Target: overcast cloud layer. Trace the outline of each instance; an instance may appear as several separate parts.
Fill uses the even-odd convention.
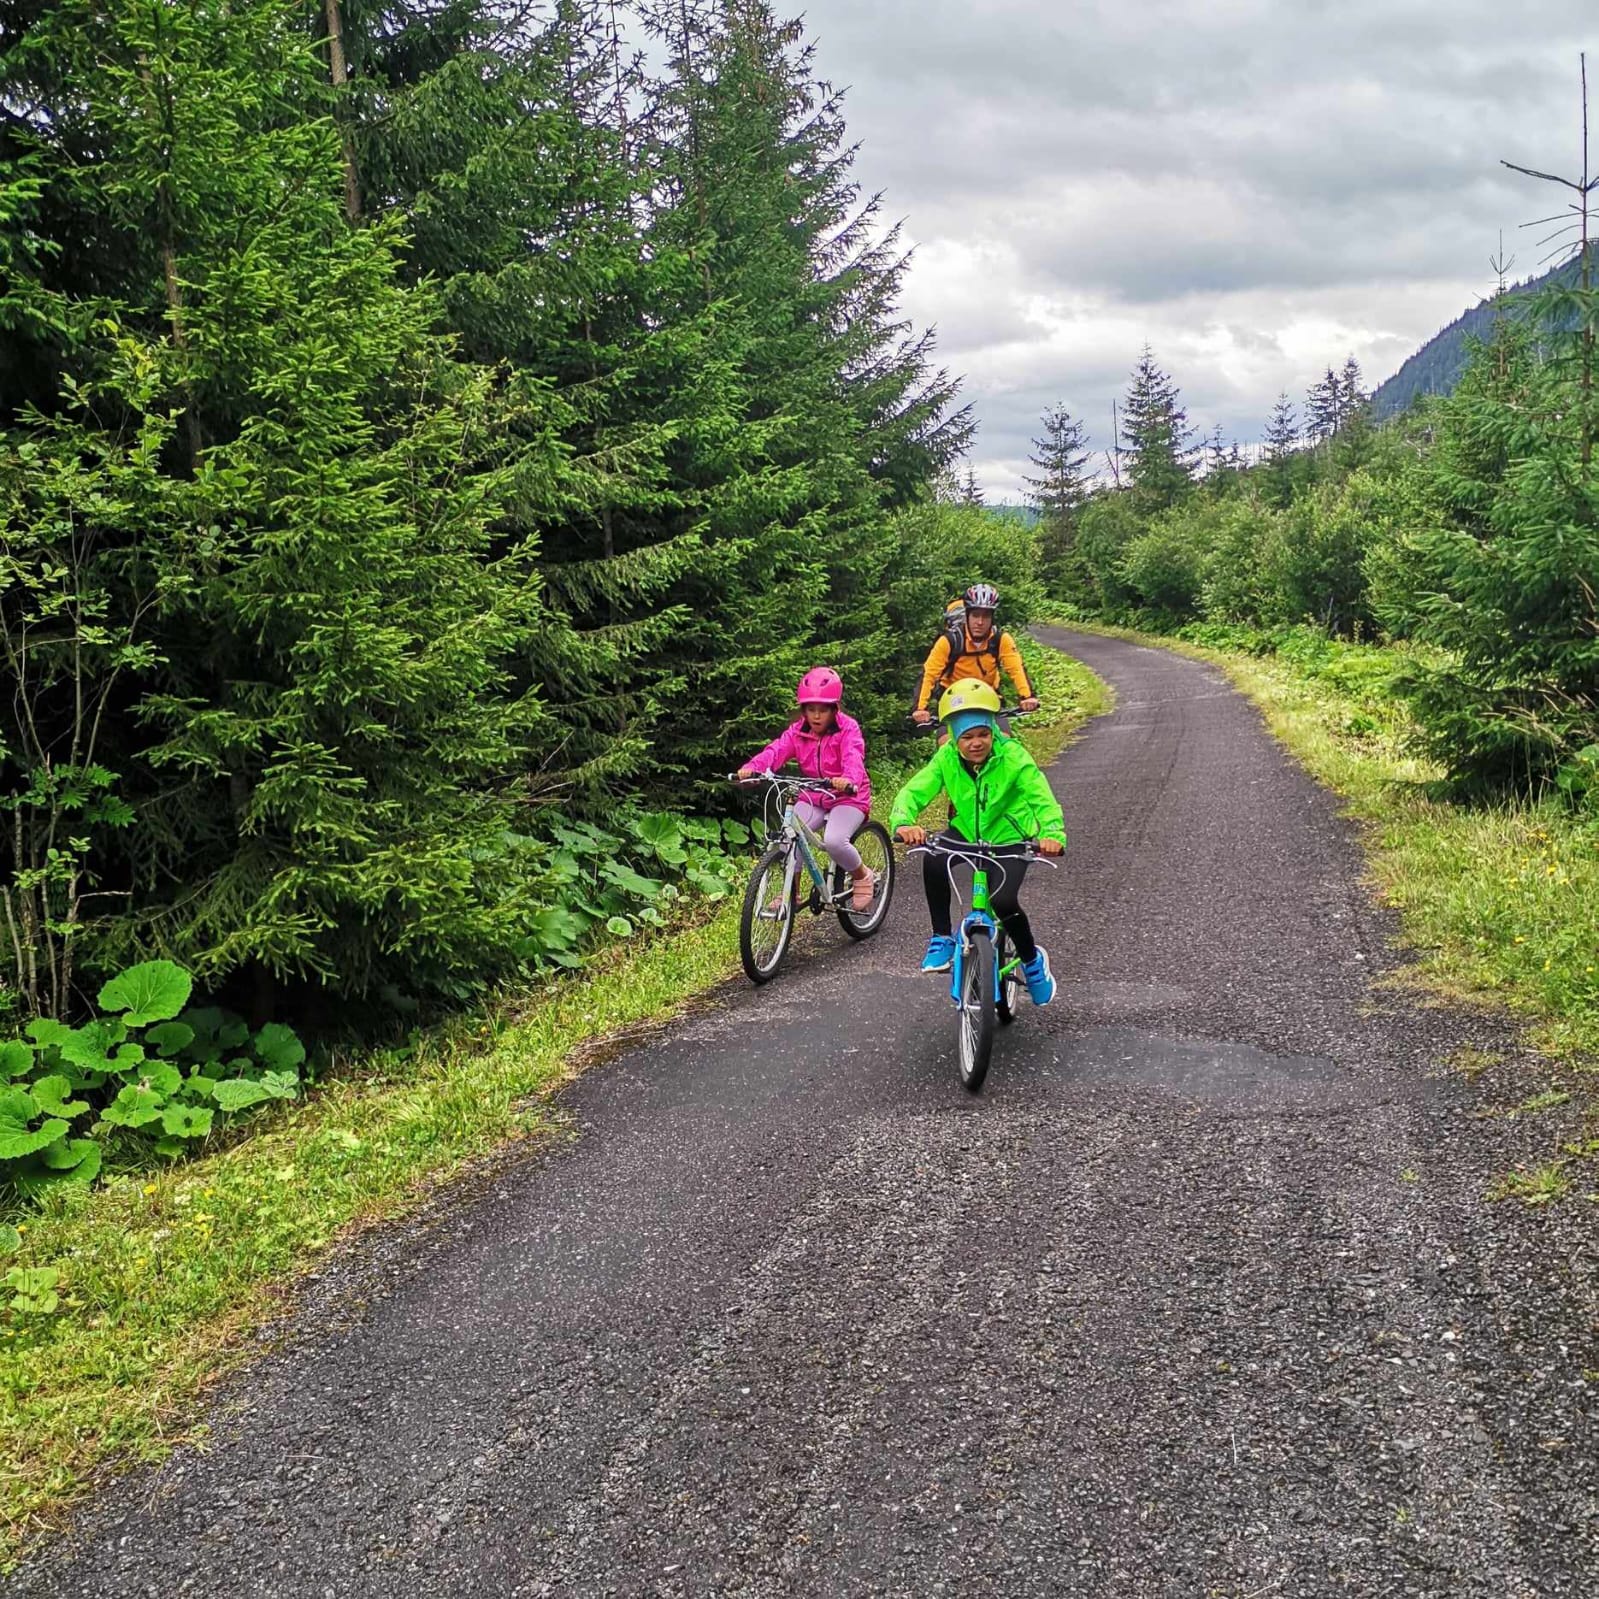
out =
[[[1538,0],[1518,8],[1478,0],[920,0],[811,0],[804,10],[822,76],[849,90],[845,108],[863,188],[884,193],[886,216],[903,219],[916,253],[904,300],[915,321],[937,326],[941,359],[963,376],[981,427],[972,458],[990,498],[1018,498],[1040,412],[1058,400],[1084,419],[1098,449],[1109,444],[1110,413],[1146,340],[1175,380],[1201,433],[1220,423],[1229,440],[1257,441],[1280,389],[1297,401],[1324,369],[1354,354],[1373,388],[1427,338],[1494,287],[1490,265],[1502,232],[1518,278],[1539,270],[1538,231],[1517,227],[1563,203],[1552,188],[1506,172],[1500,158],[1571,176],[1581,167],[1578,52],[1599,46],[1599,3]]]

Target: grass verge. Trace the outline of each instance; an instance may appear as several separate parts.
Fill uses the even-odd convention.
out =
[[[1371,876],[1382,896],[1400,915],[1406,940],[1418,952],[1417,975],[1432,988],[1458,1000],[1504,1005],[1528,1022],[1531,1045],[1576,1071],[1592,1073],[1599,1061],[1599,829],[1555,802],[1467,807],[1436,796],[1442,770],[1415,753],[1407,710],[1388,690],[1402,657],[1395,647],[1341,644],[1307,634],[1301,646],[1265,656],[1071,621],[1062,623],[1173,650],[1217,665],[1259,706],[1270,730],[1313,775],[1344,798],[1349,812],[1364,825]]]
[[[253,1133],[225,1149],[154,1174],[117,1178],[89,1192],[62,1185],[18,1229],[21,1245],[3,1264],[59,1270],[60,1305],[51,1315],[0,1309],[0,1569],[8,1568],[107,1472],[159,1458],[203,1433],[200,1402],[207,1388],[260,1350],[250,1334],[284,1317],[298,1279],[323,1259],[336,1240],[415,1211],[443,1184],[486,1156],[550,1137],[561,1125],[550,1096],[577,1071],[573,1051],[643,1023],[663,1021],[737,969],[737,897],[648,943],[611,949],[590,973],[513,997],[394,1049],[373,1051],[327,1078],[308,1101],[261,1117]],[[1081,723],[1108,706],[1108,693],[1086,668],[1029,641],[1029,664],[1048,710],[1029,721],[1025,739],[1041,762],[1054,757]],[[872,764],[881,814],[917,758],[911,753]]]

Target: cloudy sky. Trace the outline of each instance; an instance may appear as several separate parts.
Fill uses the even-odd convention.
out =
[[[916,247],[905,303],[916,321],[937,326],[941,359],[963,376],[981,426],[973,461],[990,498],[1016,498],[1040,412],[1058,400],[1085,419],[1097,448],[1109,443],[1110,413],[1146,340],[1180,387],[1193,423],[1256,441],[1280,389],[1297,400],[1322,371],[1354,354],[1373,387],[1437,330],[1490,290],[1501,229],[1518,278],[1537,271],[1543,230],[1519,228],[1563,204],[1552,188],[1504,171],[1500,158],[1571,176],[1581,167],[1578,52],[1592,50],[1599,101],[1599,4],[1585,0],[1182,0],[810,0],[803,9],[822,75],[847,89],[847,125],[862,144],[856,172]]]

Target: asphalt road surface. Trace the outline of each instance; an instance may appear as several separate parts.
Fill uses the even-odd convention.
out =
[[[980,1099],[958,1088],[947,990],[914,970],[928,930],[917,881],[907,872],[883,935],[858,948],[821,923],[766,989],[730,984],[712,1008],[585,1076],[566,1101],[582,1133],[345,1268],[349,1289],[309,1308],[297,1347],[250,1372],[211,1447],[111,1489],[13,1590],[25,1595],[723,1595],[1542,1596],[1599,1594],[1594,1209],[1578,1197],[1546,1213],[1482,1202],[1494,1173],[1552,1138],[1548,1120],[1484,1115],[1539,1086],[1515,1061],[1471,1085],[1445,1063],[1462,1045],[1503,1046],[1494,1022],[1426,1004],[1378,978],[1401,965],[1336,806],[1267,737],[1256,713],[1209,667],[1117,641],[1048,632],[1114,684],[1119,702],[1052,769],[1073,839],[1062,871],[1033,870],[1024,896],[1060,981],[1059,999],[1002,1034]]]

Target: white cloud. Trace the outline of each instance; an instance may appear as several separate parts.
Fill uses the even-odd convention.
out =
[[[805,10],[820,73],[846,86],[849,133],[862,141],[856,174],[918,246],[904,297],[915,320],[938,326],[940,356],[965,377],[981,428],[974,459],[989,492],[1016,492],[1040,410],[1061,400],[1083,417],[1098,446],[1108,441],[1110,408],[1146,340],[1180,386],[1196,426],[1257,439],[1280,389],[1297,399],[1324,368],[1354,354],[1374,384],[1493,285],[1489,261],[1502,229],[1527,276],[1540,254],[1516,224],[1553,209],[1545,192],[1501,168],[1501,158],[1563,172],[1578,161],[1576,55],[1599,38],[1590,0],[1531,0],[1512,21],[1497,0],[1077,0],[812,0]]]

